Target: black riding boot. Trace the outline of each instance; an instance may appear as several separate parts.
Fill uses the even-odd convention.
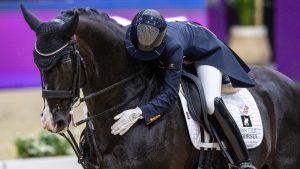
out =
[[[241,134],[238,127],[236,123],[230,114],[221,98],[215,98],[215,110],[213,114],[208,116],[210,123],[211,128],[214,135],[219,143],[222,150],[228,162],[231,169],[257,169],[252,163],[250,159],[249,154]]]

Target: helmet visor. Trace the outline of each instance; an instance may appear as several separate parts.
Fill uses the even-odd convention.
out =
[[[160,45],[164,37],[165,33],[165,31],[160,32],[159,29],[150,25],[143,24],[139,24],[137,27],[137,34],[138,44],[138,48],[143,51],[150,51],[154,49],[156,47]]]

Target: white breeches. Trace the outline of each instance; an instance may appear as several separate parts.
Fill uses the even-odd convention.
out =
[[[210,115],[214,113],[215,106],[214,105],[214,99],[217,97],[221,97],[221,91],[222,79],[222,75],[221,71],[220,71],[214,67],[207,65],[200,65],[199,63],[195,62],[195,66],[197,71],[198,76],[201,80],[201,81],[204,91],[206,101],[208,112]]]

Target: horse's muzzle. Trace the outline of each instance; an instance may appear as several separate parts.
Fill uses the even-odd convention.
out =
[[[69,113],[58,112],[53,115],[54,114],[46,112],[42,113],[41,121],[44,129],[45,129],[49,131],[54,133],[58,133],[64,131],[68,126],[70,122],[70,118],[71,120]]]

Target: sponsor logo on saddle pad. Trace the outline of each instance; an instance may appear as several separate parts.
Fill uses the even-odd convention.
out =
[[[263,137],[263,128],[260,114],[256,103],[253,97],[247,89],[242,89],[235,93],[226,94],[222,95],[223,100],[232,117],[233,117],[236,122],[238,126],[248,149],[252,149],[255,148],[261,144]],[[182,88],[180,87],[179,95],[182,106],[186,120],[191,140],[195,148],[200,149],[200,148],[209,149],[213,148],[219,150],[220,150],[218,143],[214,143],[210,142],[212,137],[196,122],[190,117],[188,109],[187,104]],[[202,132],[202,137],[200,136]]]
[[[252,127],[252,124],[250,116],[241,116],[242,121],[243,125],[243,127]]]

